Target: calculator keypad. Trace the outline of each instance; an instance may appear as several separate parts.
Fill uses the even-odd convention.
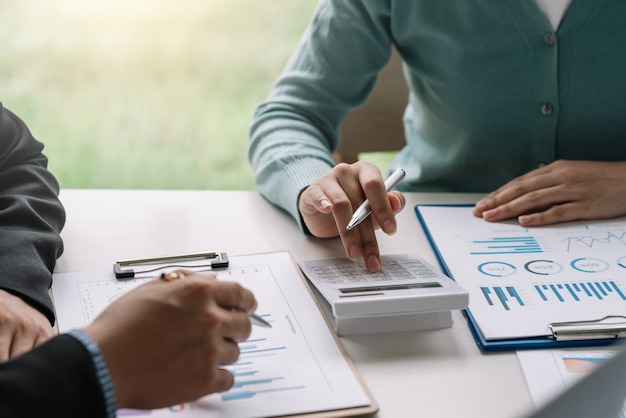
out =
[[[383,262],[381,271],[368,274],[361,263],[350,263],[320,266],[316,266],[312,268],[313,272],[324,282],[330,284],[345,284],[375,282],[390,281],[412,280],[417,279],[430,279],[439,277],[438,274],[422,263],[417,260],[396,261],[392,260]]]

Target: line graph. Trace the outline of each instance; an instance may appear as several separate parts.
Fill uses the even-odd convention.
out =
[[[570,252],[580,247],[585,249],[589,249],[601,246],[617,244],[626,246],[626,231],[615,232],[611,231],[604,231],[591,235],[571,236],[567,237],[562,240],[565,244],[566,251]]]

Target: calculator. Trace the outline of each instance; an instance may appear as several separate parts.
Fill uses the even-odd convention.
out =
[[[337,318],[352,318],[374,316],[402,315],[420,313],[448,311],[467,308],[469,301],[469,293],[454,281],[442,273],[417,254],[382,255],[382,269],[374,273],[367,273],[362,261],[352,261],[347,258],[299,261],[299,265],[304,274],[330,305],[333,315]]]

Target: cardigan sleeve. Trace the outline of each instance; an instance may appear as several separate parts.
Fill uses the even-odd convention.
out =
[[[54,325],[54,312],[48,292],[51,283],[54,266],[63,249],[60,232],[65,220],[65,212],[58,198],[59,186],[55,178],[47,169],[47,159],[42,153],[43,145],[34,138],[24,123],[15,115],[0,104],[0,229],[0,288],[21,297],[44,314]]]
[[[319,4],[309,25],[284,70],[274,85],[268,98],[257,107],[251,126],[248,157],[253,168],[260,193],[271,202],[286,211],[303,226],[297,207],[298,193],[334,166],[332,155],[339,141],[338,130],[348,110],[359,106],[366,100],[374,86],[378,73],[390,59],[392,41],[389,23],[389,2],[378,0],[353,1],[323,0]]]

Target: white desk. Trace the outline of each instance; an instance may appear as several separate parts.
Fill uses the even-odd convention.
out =
[[[282,250],[290,250],[298,260],[345,256],[339,239],[323,240],[303,237],[293,219],[268,203],[257,192],[200,191],[63,190],[60,195],[67,212],[67,222],[63,234],[65,250],[56,267],[57,272],[77,271],[110,266],[117,260],[206,251],[225,251],[232,255]],[[443,330],[386,334],[342,338],[344,345],[379,404],[378,417],[519,417],[532,409],[532,402],[515,353],[482,354],[477,347],[461,313],[454,312],[454,327]],[[378,235],[381,253],[417,252],[436,265],[436,259],[414,213],[413,207],[419,203],[466,203],[475,201],[479,195],[420,194],[411,192],[407,197],[407,206],[398,218],[398,232],[395,236]]]

